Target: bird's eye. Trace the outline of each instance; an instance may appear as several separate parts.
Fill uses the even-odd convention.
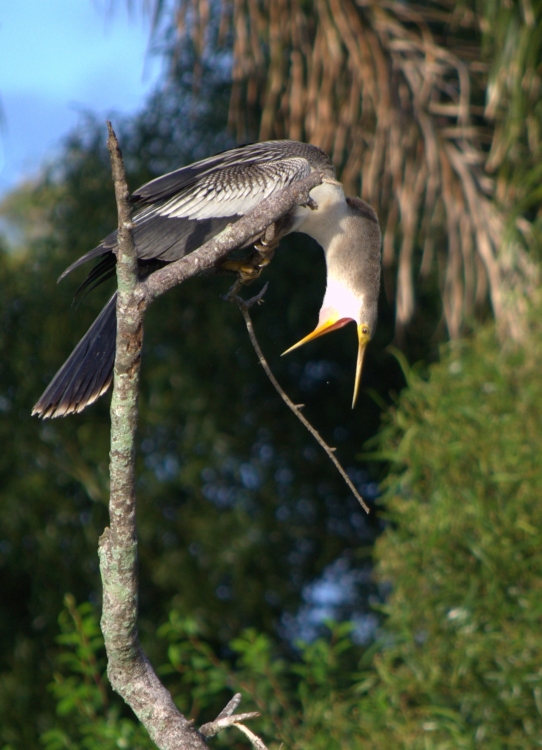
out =
[[[366,326],[362,328],[362,332],[364,335],[368,335],[369,334],[369,330]]]

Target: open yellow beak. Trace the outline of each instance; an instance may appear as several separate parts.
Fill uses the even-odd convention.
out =
[[[283,356],[314,339],[322,335],[341,328],[352,320],[351,318],[345,318],[339,319],[332,317],[321,324],[313,331],[280,355]],[[357,326],[358,330],[358,351],[352,408],[355,406],[357,399],[361,380],[361,376],[365,350],[370,337],[367,332],[367,328],[365,324],[361,324]]]
[[[347,324],[352,319],[346,318],[340,319],[333,317],[327,320],[323,323],[317,326],[315,330],[310,333],[298,342],[283,352],[282,356],[286,355],[297,348],[322,335],[330,332],[334,330],[337,330]]]
[[[354,391],[352,405],[352,410],[355,406],[359,391],[361,380],[361,376],[364,357],[366,347],[371,337],[365,332],[367,329],[364,324],[357,325],[358,333],[358,354],[357,358]]]

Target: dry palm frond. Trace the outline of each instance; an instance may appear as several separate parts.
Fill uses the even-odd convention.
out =
[[[438,274],[443,313],[450,336],[458,337],[464,324],[489,298],[503,335],[521,336],[524,301],[537,286],[537,271],[523,247],[505,231],[505,219],[496,206],[494,180],[486,168],[488,157],[494,167],[510,145],[483,117],[487,72],[480,60],[481,36],[478,17],[465,4],[442,0],[417,4],[391,0],[222,0],[222,27],[231,29],[233,41],[233,86],[229,121],[242,141],[249,137],[256,111],[260,114],[259,139],[289,137],[317,144],[330,153],[348,193],[360,194],[378,210],[384,230],[383,255],[385,290],[395,305],[398,338],[413,318],[416,307],[416,282],[431,274]],[[186,18],[197,49],[203,50],[208,6],[200,0],[176,0],[186,28]],[[498,79],[488,100],[491,114],[497,110],[498,93],[506,81]]]

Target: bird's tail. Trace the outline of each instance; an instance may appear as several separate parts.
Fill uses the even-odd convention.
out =
[[[54,377],[34,407],[32,413],[43,418],[55,418],[82,411],[86,406],[92,403],[107,390],[112,380],[116,343],[116,292]]]

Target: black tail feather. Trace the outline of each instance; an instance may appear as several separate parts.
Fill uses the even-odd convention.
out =
[[[115,293],[48,386],[34,407],[32,413],[43,418],[54,418],[81,411],[106,391],[112,381],[116,342],[116,293]]]
[[[76,268],[82,265],[92,259],[105,255],[109,255],[114,247],[116,246],[116,231],[107,236],[97,247],[96,247],[86,253],[65,269],[58,279],[58,283]]]
[[[74,300],[78,300],[83,298],[103,282],[116,275],[116,257],[111,253],[107,253],[101,257],[98,263],[94,266],[85,279],[79,286],[74,295]]]

